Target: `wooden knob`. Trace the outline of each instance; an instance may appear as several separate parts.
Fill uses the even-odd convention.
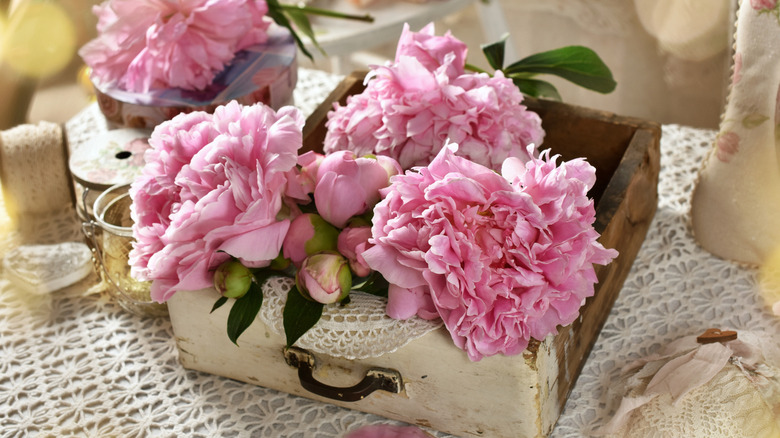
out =
[[[719,329],[713,328],[708,328],[704,333],[697,337],[697,342],[701,344],[706,344],[718,342],[725,342],[732,341],[737,339],[737,331],[723,331]]]

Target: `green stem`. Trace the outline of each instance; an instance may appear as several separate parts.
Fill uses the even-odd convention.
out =
[[[306,14],[316,15],[337,18],[347,19],[367,22],[372,23],[374,22],[374,17],[368,14],[362,15],[347,14],[330,10],[306,6],[298,6],[286,4],[280,4],[280,8],[283,10],[291,10],[302,12]]]
[[[465,69],[472,72],[481,73],[488,73],[489,75],[489,72],[474,65],[469,63],[465,63]]]

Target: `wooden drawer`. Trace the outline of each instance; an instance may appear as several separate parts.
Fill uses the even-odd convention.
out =
[[[601,233],[600,241],[605,247],[617,249],[621,254],[607,266],[595,266],[599,281],[594,296],[588,299],[578,320],[555,335],[540,341],[532,340],[524,354],[510,357],[493,356],[476,363],[470,362],[465,353],[456,347],[443,327],[413,341],[391,354],[359,361],[318,354],[312,377],[333,387],[348,387],[361,381],[371,367],[396,371],[397,392],[377,391],[357,401],[335,400],[312,392],[302,386],[299,371],[286,363],[284,356],[285,339],[258,320],[243,334],[238,348],[228,340],[225,328],[230,305],[208,314],[218,294],[213,290],[175,294],[168,304],[182,363],[185,367],[219,375],[467,437],[526,437],[545,436],[551,431],[618,294],[640,247],[656,210],[659,163],[660,125],[649,122],[555,102],[526,99],[525,104],[541,116],[546,135],[542,149],[550,148],[566,160],[583,156],[597,169],[597,181],[590,194],[596,201],[596,230]],[[363,73],[357,72],[346,78],[309,118],[304,129],[304,149],[320,149],[325,133],[324,123],[334,101],[345,102],[347,96],[362,91]]]

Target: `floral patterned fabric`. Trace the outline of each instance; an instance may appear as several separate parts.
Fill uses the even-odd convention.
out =
[[[705,248],[720,257],[761,266],[780,249],[780,230],[777,226],[777,218],[780,214],[780,168],[777,157],[780,152],[777,97],[780,86],[780,54],[776,51],[780,40],[780,8],[775,0],[753,0],[741,2],[737,16],[733,70],[730,93],[711,154],[702,168],[692,202],[692,222],[697,241]]]

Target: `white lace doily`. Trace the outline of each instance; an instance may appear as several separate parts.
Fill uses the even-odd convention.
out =
[[[320,321],[297,341],[295,345],[310,351],[348,359],[362,359],[381,356],[382,354],[394,352],[399,348],[441,326],[441,321],[429,321],[419,318],[413,318],[403,321],[390,318],[385,314],[386,299],[363,293],[350,293],[350,304],[342,306],[325,306]],[[292,279],[284,277],[274,277],[263,283],[263,303],[258,316],[263,323],[278,334],[284,334],[282,314],[288,293],[294,284]]]
[[[95,282],[94,278],[53,294],[41,296],[24,295],[0,277],[0,437],[38,436],[143,437],[151,436],[297,438],[340,438],[347,432],[369,423],[401,423],[239,382],[181,368],[169,319],[142,319],[125,312],[102,295],[82,295]],[[662,140],[662,162],[659,207],[646,240],[558,422],[552,437],[587,437],[607,420],[621,398],[608,392],[624,364],[652,353],[669,341],[716,326],[773,333],[780,337],[780,320],[772,315],[757,295],[756,272],[712,257],[694,244],[688,224],[688,205],[696,171],[715,136],[715,132],[665,125]],[[339,77],[302,70],[295,98],[306,114],[337,84]],[[43,229],[73,231],[78,238],[78,228],[56,221]],[[68,126],[90,126],[89,109]],[[7,230],[8,219],[0,216],[0,229]],[[432,432],[438,438],[450,435]]]

